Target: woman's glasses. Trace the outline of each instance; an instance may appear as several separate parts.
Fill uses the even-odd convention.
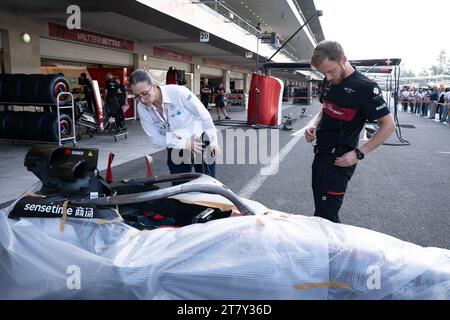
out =
[[[147,99],[151,94],[151,89],[148,90],[143,92],[139,94],[135,94],[134,99],[136,100]]]

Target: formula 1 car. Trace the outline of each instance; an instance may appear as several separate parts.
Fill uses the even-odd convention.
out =
[[[98,153],[97,149],[86,149],[40,146],[29,150],[24,165],[40,179],[40,183],[8,207],[0,210],[0,299],[450,299],[450,250],[435,248],[425,248],[370,230],[330,222],[320,218],[289,214],[271,210],[256,202],[240,198],[215,179],[199,174],[184,174],[106,182],[96,170]],[[165,187],[168,182],[185,183]]]

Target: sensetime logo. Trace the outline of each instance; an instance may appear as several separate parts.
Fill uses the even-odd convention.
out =
[[[63,216],[64,212],[64,201],[49,201],[44,198],[30,196],[26,196],[19,200],[9,215],[10,218],[19,218],[23,217],[34,218],[59,218]],[[98,218],[98,213],[95,207],[88,205],[82,205],[84,206],[67,204],[65,210],[66,217],[90,219]]]

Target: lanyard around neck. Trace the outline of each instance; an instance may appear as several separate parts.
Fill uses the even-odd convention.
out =
[[[170,124],[168,120],[169,119],[168,114],[168,109],[164,107],[164,104],[162,104],[162,109],[163,107],[162,114],[158,112],[157,108],[153,105],[151,107],[151,111],[146,105],[146,107],[149,112],[153,112],[152,111],[156,114],[160,121],[163,125],[166,132],[170,131]]]

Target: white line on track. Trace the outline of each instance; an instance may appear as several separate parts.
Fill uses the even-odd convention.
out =
[[[301,139],[304,135],[304,130],[308,127],[317,119],[318,113],[308,122],[308,124],[301,129],[297,131],[292,134],[293,138],[287,143],[279,153],[272,159],[270,164],[260,169],[259,173],[252,178],[238,193],[238,197],[249,198],[258,190],[268,177],[277,173],[280,164],[288,154]]]

